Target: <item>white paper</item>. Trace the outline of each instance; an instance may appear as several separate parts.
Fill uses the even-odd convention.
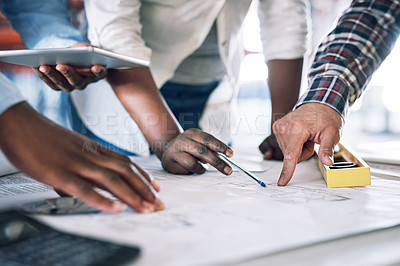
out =
[[[400,165],[400,141],[389,141],[385,142],[371,143],[364,144],[360,144],[357,146],[357,150],[362,158],[366,161],[369,162],[385,163],[390,164],[395,164]]]
[[[18,171],[9,161],[5,156],[3,152],[0,149],[0,176],[13,173],[18,172]]]
[[[131,210],[118,214],[110,214],[104,213],[88,215],[65,216],[61,217],[39,216],[40,219],[60,229],[65,231],[142,247],[142,256],[134,265],[210,265],[235,262],[309,244],[382,228],[400,223],[400,181],[372,178],[372,186],[351,188],[327,188],[317,167],[314,159],[299,164],[294,177],[288,186],[279,188],[276,184],[282,164],[278,162],[269,162],[269,171],[255,174],[269,186],[265,189],[248,177],[238,172],[227,177],[217,172],[208,172],[202,175],[180,176],[166,174],[160,167],[155,158],[143,158],[143,164],[136,160],[141,165],[151,164],[151,172],[161,185],[160,195],[166,206],[166,211],[149,214],[138,214]]]
[[[371,173],[380,177],[386,178],[390,178],[391,177],[396,178],[400,180],[400,164],[395,165],[393,164],[389,164],[372,162],[368,162],[368,166],[370,167]]]
[[[48,198],[52,198],[57,197],[57,195],[52,188],[48,186],[34,180],[22,173],[16,173],[0,177],[0,209],[5,209],[18,207],[25,203]]]

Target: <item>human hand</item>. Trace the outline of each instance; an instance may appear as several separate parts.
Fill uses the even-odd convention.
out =
[[[131,162],[129,158],[106,148],[98,144],[90,139],[59,126],[42,116],[31,108],[27,103],[23,102],[11,107],[0,116],[0,147],[9,160],[17,167],[31,177],[53,187],[58,191],[78,198],[90,205],[103,211],[112,212],[121,212],[127,205],[140,212],[151,212],[164,209],[164,205],[158,197],[159,185],[142,169],[137,165]],[[107,191],[124,203],[114,201],[102,195],[96,191],[97,187]]]
[[[259,146],[259,148],[260,152],[264,155],[264,159],[268,160],[270,159],[277,160],[281,160],[283,159],[283,155],[276,138],[275,134],[272,133],[272,134],[265,139]]]
[[[193,128],[187,130],[171,140],[166,146],[161,159],[164,169],[173,174],[203,174],[206,169],[198,162],[208,163],[224,174],[229,176],[232,172],[232,168],[217,156],[216,152],[222,153],[229,157],[233,156],[233,150],[228,146],[211,135]]]
[[[107,71],[105,67],[100,65],[94,65],[89,68],[81,68],[63,64],[57,64],[55,67],[46,65],[42,65],[38,68],[34,68],[34,72],[52,89],[58,91],[62,90],[68,92],[70,92],[76,89],[79,90],[83,90],[88,84],[96,82],[101,79],[105,78],[107,75]],[[76,47],[89,46],[89,44],[83,43],[77,43],[71,47]]]
[[[342,120],[340,114],[330,107],[326,105],[318,103],[306,103],[277,121],[273,125],[273,130],[284,156],[283,165],[278,184],[284,186],[290,181],[295,170],[296,164],[301,162],[312,156],[314,152],[314,144],[320,144],[318,156],[322,163],[329,166],[333,164],[333,154],[335,145],[339,142],[342,125]]]

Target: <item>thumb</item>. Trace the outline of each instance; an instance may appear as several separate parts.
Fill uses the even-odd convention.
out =
[[[338,141],[336,141],[334,137],[330,136],[325,136],[321,141],[320,148],[319,146],[318,156],[322,163],[328,166],[331,166],[334,162],[333,156],[334,152],[334,148]]]

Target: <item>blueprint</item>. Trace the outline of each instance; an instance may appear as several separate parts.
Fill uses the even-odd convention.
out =
[[[139,245],[142,249],[142,256],[134,265],[206,265],[227,264],[244,260],[310,244],[400,224],[400,181],[372,178],[372,186],[349,188],[327,188],[319,172],[314,159],[299,164],[292,180],[287,187],[278,187],[276,183],[282,166],[280,162],[255,160],[256,165],[261,163],[265,171],[254,173],[269,186],[264,189],[247,176],[235,171],[231,176],[225,176],[215,171],[210,171],[202,175],[182,176],[168,174],[162,170],[159,161],[155,158],[134,159],[151,173],[161,185],[160,195],[166,206],[166,210],[150,214],[139,214],[129,209],[123,213],[111,214],[106,213],[57,217],[47,216],[37,216],[42,220],[61,230],[131,245]],[[241,163],[234,157],[235,162]],[[251,165],[246,166],[251,169]]]
[[[211,170],[202,175],[182,176],[168,174],[162,170],[159,161],[154,157],[133,159],[149,171],[161,185],[160,196],[166,206],[166,210],[149,214],[139,214],[130,209],[118,214],[105,213],[67,216],[35,216],[39,219],[59,229],[64,231],[141,247],[142,255],[135,265],[205,265],[228,264],[289,249],[400,224],[400,181],[377,178],[372,178],[372,186],[349,188],[327,188],[319,172],[314,159],[299,164],[292,180],[287,187],[278,187],[276,183],[282,166],[281,162],[265,161],[254,159],[254,166],[247,162],[246,169],[266,169],[262,172],[253,172],[257,177],[267,184],[267,188],[263,188],[247,176],[235,171],[230,177]],[[2,206],[8,203],[14,205],[40,199],[53,198],[56,194],[49,188],[37,183],[36,190],[24,195],[4,195],[1,200]],[[20,184],[26,182],[27,186],[34,186],[34,181],[26,177],[20,176]],[[240,163],[239,157],[234,157],[235,162]],[[5,180],[0,187],[5,187]]]
[[[0,176],[0,209],[17,208],[26,203],[42,199],[58,197],[58,194],[50,187],[44,184],[38,182],[30,178],[24,174],[19,172],[3,176]]]

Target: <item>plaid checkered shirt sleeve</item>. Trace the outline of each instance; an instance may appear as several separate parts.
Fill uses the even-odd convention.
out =
[[[296,106],[297,107],[305,103],[320,103],[325,104],[331,107],[345,118],[348,109],[363,92],[374,71],[377,69],[392,49],[400,33],[400,0],[355,0],[340,18],[336,27],[322,42],[319,47],[313,64],[309,74],[309,88],[299,100]]]

